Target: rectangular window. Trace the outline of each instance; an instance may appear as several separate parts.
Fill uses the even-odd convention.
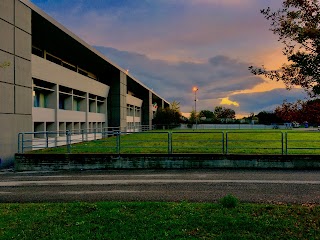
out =
[[[95,114],[96,110],[96,100],[91,100],[90,98],[89,103],[89,112],[94,112]]]
[[[65,99],[61,94],[59,97],[59,109],[66,109],[65,103]]]
[[[37,91],[39,90],[35,90],[33,91],[34,103],[34,107],[38,107],[45,108],[47,107],[47,95],[43,92]]]
[[[80,99],[78,98],[74,98],[73,101],[73,111],[80,111]]]
[[[46,55],[46,59],[49,61],[50,61],[59,65],[62,65],[62,63],[60,59],[52,55],[47,53]]]
[[[73,65],[65,62],[62,62],[62,66],[68,69],[76,72],[77,70],[76,66]]]
[[[33,54],[42,58],[43,58],[43,51],[40,49],[33,46],[32,47],[32,54]]]

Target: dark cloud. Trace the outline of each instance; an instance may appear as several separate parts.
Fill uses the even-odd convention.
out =
[[[239,94],[233,95],[228,98],[232,101],[240,102],[240,107],[241,111],[246,112],[253,112],[257,113],[264,110],[267,111],[271,111],[275,109],[275,107],[281,105],[284,100],[286,100],[290,102],[294,102],[298,99],[304,100],[307,95],[303,90],[299,89],[293,89],[289,91],[285,89],[274,89],[270,91],[253,93]]]

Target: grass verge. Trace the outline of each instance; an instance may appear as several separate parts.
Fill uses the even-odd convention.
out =
[[[112,239],[225,239],[320,239],[320,206],[303,205],[239,204],[233,208],[225,208],[221,204],[211,203],[194,203],[182,202],[178,203],[152,202],[105,202],[91,203],[77,202],[75,203],[39,203],[17,204],[0,204],[0,239]]]

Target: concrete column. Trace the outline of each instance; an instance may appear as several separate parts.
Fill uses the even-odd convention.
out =
[[[88,134],[87,134],[89,126],[89,94],[90,93],[86,92],[85,97],[85,102],[86,100],[85,107],[86,105],[85,109],[86,107],[85,112],[86,112],[85,117],[85,124],[84,128],[86,129],[83,129],[85,132],[84,140],[87,141],[88,139]]]
[[[115,79],[112,83],[109,94],[108,108],[109,112],[108,113],[110,126],[115,127],[120,127],[120,129],[124,130],[127,126],[127,118],[126,120],[127,112],[127,105],[126,101],[127,89],[127,75],[123,72],[120,71],[120,75],[118,80]]]
[[[102,127],[104,128],[108,128],[109,127],[108,122],[108,103],[107,105],[108,101],[107,103],[108,99],[108,96],[106,96],[104,107],[106,109],[102,110],[105,112],[105,120],[106,118],[105,122]]]
[[[133,128],[135,132],[136,124],[134,123],[136,123],[135,119],[136,115],[136,109],[137,107],[133,105]]]
[[[57,132],[56,134],[50,135],[50,137],[54,137],[55,139],[55,146],[57,146],[57,142],[59,135],[58,130],[59,132],[59,118],[58,114],[59,106],[59,86],[57,85],[56,84],[53,88],[54,92],[52,93],[48,96],[49,108],[53,108],[55,111],[55,119],[54,126],[51,127],[53,128],[49,130]]]
[[[144,97],[143,99],[142,110],[142,124],[145,125],[149,126],[150,130],[152,126],[153,111],[152,113],[152,92],[148,91]]]
[[[31,66],[31,10],[26,6],[17,0],[4,0],[0,2],[0,34],[1,38],[0,45],[0,65],[6,62],[10,65],[0,69],[0,159],[0,168],[8,166],[13,164],[14,154],[18,151],[17,146],[19,132],[28,132],[32,131],[32,89]]]

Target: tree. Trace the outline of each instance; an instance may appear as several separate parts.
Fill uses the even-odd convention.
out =
[[[260,124],[264,124],[279,123],[283,122],[283,120],[277,116],[275,112],[273,111],[270,112],[264,111],[260,112],[256,115],[258,117],[259,121]]]
[[[171,107],[162,108],[158,108],[154,118],[153,120],[153,124],[162,125],[176,125],[180,123],[181,121],[181,116],[179,104],[181,104],[175,101],[171,104]]]
[[[310,122],[308,123],[317,124],[317,126],[320,122],[320,99],[314,99],[316,100],[303,101],[299,100],[296,102],[292,103],[284,101],[282,105],[277,107],[275,111],[276,115],[281,118],[285,121],[293,122],[294,121],[301,123],[305,121]]]
[[[180,102],[174,101],[171,103],[171,109],[176,110],[174,111],[180,112]]]
[[[214,114],[216,118],[221,120],[222,119],[234,119],[235,117],[235,111],[229,108],[226,108],[221,106],[217,106],[216,108],[215,106]]]
[[[213,119],[214,117],[214,113],[212,111],[208,110],[201,110],[199,114],[200,117],[204,117],[208,119]]]
[[[189,120],[189,124],[190,123],[192,124],[196,122],[197,115],[195,111],[193,109],[190,114]]]
[[[289,64],[283,64],[280,69],[268,71],[262,65],[262,68],[250,67],[249,68],[254,75],[263,75],[273,80],[282,81],[285,83],[288,89],[292,88],[294,86],[300,86],[310,93],[312,96],[320,94],[320,23],[320,4],[318,0],[283,0],[282,9],[273,12],[269,7],[260,11],[265,18],[271,22],[271,31],[280,38],[278,40],[284,44],[283,53],[287,58]]]
[[[301,122],[305,121],[305,116],[301,116],[302,112],[302,110],[304,107],[304,102],[300,100],[298,100],[298,101],[294,103],[289,103],[291,102],[284,101],[281,106],[278,106],[275,110],[276,115],[284,121],[291,122],[296,121],[301,123]]]
[[[318,126],[320,123],[320,99],[314,99],[316,100],[311,100],[306,102],[305,106],[304,113],[307,117],[306,121],[307,121],[310,123],[316,124]]]

